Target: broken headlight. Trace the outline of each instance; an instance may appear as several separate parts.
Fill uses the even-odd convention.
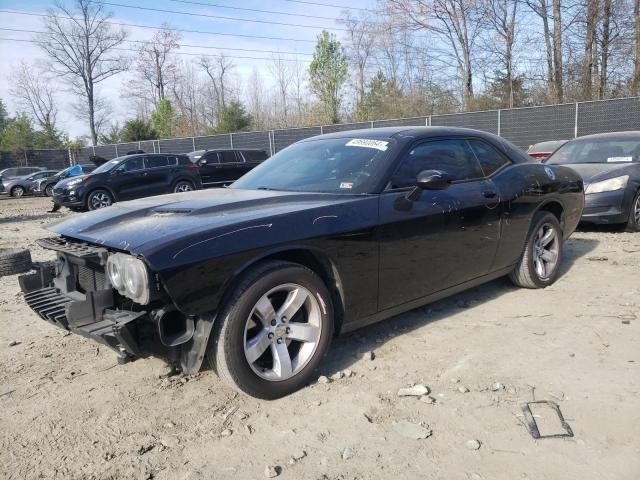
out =
[[[112,285],[120,294],[129,298],[141,305],[146,305],[150,299],[149,274],[146,265],[140,260],[130,255],[118,253],[109,256],[107,263],[107,274]]]

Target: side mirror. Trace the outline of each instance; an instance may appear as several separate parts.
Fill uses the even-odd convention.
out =
[[[198,165],[202,166],[207,164],[207,160],[206,159],[202,159],[197,162],[198,164]]]
[[[118,175],[122,173],[124,173],[125,169],[124,166],[119,166],[113,171],[113,175]]]
[[[447,172],[440,170],[426,170],[420,172],[417,177],[416,186],[412,191],[407,194],[406,200],[415,201],[420,197],[422,190],[442,190],[448,188],[451,182],[451,177]]]

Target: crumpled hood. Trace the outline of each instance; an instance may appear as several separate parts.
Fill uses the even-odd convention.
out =
[[[640,168],[637,163],[628,162],[630,163],[601,163],[595,164],[591,163],[587,164],[578,164],[564,165],[579,173],[582,177],[585,185],[605,179],[627,174],[627,170],[634,168]]]
[[[351,218],[347,221],[374,225],[377,215],[377,208],[371,208],[371,218],[352,218],[356,214],[350,206],[353,202],[373,199],[367,196],[230,189],[207,190],[158,196],[117,203],[110,207],[77,215],[47,227],[51,231],[72,238],[144,256],[153,268],[162,269],[247,249],[337,231],[347,217]]]

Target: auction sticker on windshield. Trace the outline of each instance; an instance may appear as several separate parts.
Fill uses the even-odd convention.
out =
[[[376,149],[382,151],[386,151],[388,147],[389,142],[385,141],[369,139],[353,139],[346,143],[346,146],[353,146],[358,147],[371,148]]]
[[[607,160],[608,163],[623,162],[632,162],[634,157],[630,156],[617,156],[615,157],[608,157]]]

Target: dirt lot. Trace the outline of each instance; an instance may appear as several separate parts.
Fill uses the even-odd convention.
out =
[[[328,384],[315,384],[287,398],[272,402],[258,401],[238,394],[223,386],[210,371],[191,377],[169,376],[163,362],[152,358],[117,367],[113,353],[84,338],[68,334],[40,320],[23,304],[15,276],[0,279],[0,471],[3,478],[264,479],[272,466],[282,479],[442,478],[447,479],[640,479],[640,235],[601,229],[578,231],[567,244],[562,277],[554,286],[540,291],[517,289],[502,279],[335,340],[320,374],[337,377]],[[35,260],[49,259],[51,254],[34,246],[34,239],[45,235],[43,224],[70,213],[48,214],[47,199],[13,199],[0,198],[0,246],[33,247]],[[576,437],[533,440],[525,425],[520,405],[534,399],[556,400]],[[398,389],[417,383],[427,385],[433,399],[397,396]],[[557,431],[546,414],[537,419]],[[363,352],[375,352],[373,360]]]

